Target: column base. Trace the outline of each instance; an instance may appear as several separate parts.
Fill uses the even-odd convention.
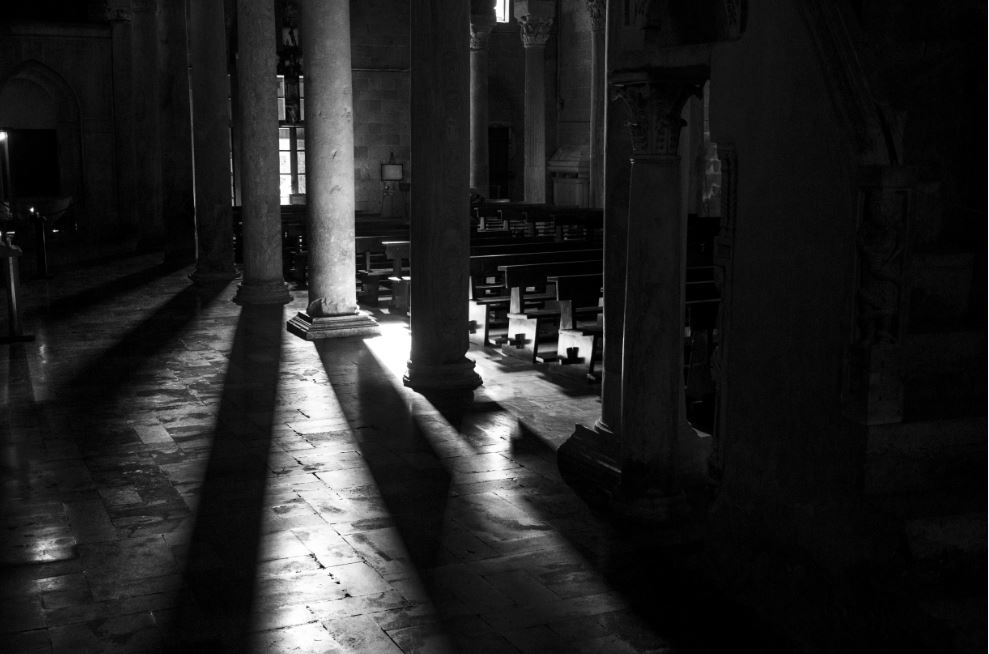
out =
[[[617,520],[637,524],[667,524],[680,521],[690,516],[691,510],[686,493],[682,492],[671,494],[635,483],[629,484],[627,479],[623,479],[620,454],[620,439],[603,423],[599,421],[592,430],[577,424],[575,431],[557,452],[557,463],[563,479],[589,505],[608,513]]]
[[[417,364],[409,361],[407,365],[407,371],[403,379],[405,385],[419,392],[436,391],[472,390],[483,384],[481,379],[474,369],[475,365],[473,361],[465,356],[461,362],[439,365],[431,365]]]
[[[261,283],[241,283],[232,302],[242,305],[256,305],[285,304],[291,301],[292,297],[286,284],[282,281]]]
[[[312,341],[328,338],[339,338],[355,336],[371,336],[380,334],[379,324],[367,313],[360,311],[354,314],[331,316],[311,316],[305,312],[300,312],[286,323],[287,331],[307,340]]]

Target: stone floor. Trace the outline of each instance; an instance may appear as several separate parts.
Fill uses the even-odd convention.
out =
[[[302,291],[288,307],[242,308],[230,301],[237,285],[210,289],[191,287],[185,270],[163,273],[150,257],[138,257],[24,283],[25,322],[34,342],[0,346],[0,512],[0,652],[532,652],[674,652],[783,651],[750,621],[684,572],[677,554],[691,550],[690,530],[638,530],[614,526],[594,514],[559,479],[554,452],[577,422],[592,423],[599,413],[598,387],[542,369],[503,362],[492,352],[471,350],[484,382],[469,406],[431,402],[400,384],[410,342],[406,321],[381,314],[382,336],[311,344],[286,333],[284,321],[305,304]]]

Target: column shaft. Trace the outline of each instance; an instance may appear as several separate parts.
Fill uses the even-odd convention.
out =
[[[138,222],[135,206],[136,165],[135,132],[134,80],[132,66],[133,31],[131,18],[132,14],[129,10],[124,15],[110,21],[112,38],[113,58],[114,127],[115,131],[117,170],[117,216],[118,224],[114,226],[114,237],[136,235]]]
[[[198,282],[228,280],[234,278],[232,216],[230,191],[228,86],[226,64],[226,35],[223,0],[197,0],[189,3],[191,75],[195,184],[195,204],[197,247],[197,263],[193,278]]]
[[[591,86],[589,160],[589,199],[591,207],[604,207],[604,122],[606,90],[605,75],[605,9],[603,0],[588,0],[588,9],[590,14],[592,27],[591,52]]]
[[[524,93],[524,199],[526,203],[546,203],[546,147],[545,118],[545,43],[525,44],[524,53],[525,70]]]
[[[163,230],[161,210],[161,148],[158,140],[159,118],[158,104],[159,98],[157,21],[155,0],[143,0],[134,3],[132,69],[134,84],[134,149],[139,155],[135,160],[136,195],[134,205],[140,231],[140,249],[163,247]]]
[[[162,215],[165,237],[164,263],[168,266],[181,266],[194,262],[196,254],[196,235],[193,180],[192,131],[190,111],[189,65],[185,3],[172,0],[162,0],[158,6],[159,66],[160,92],[159,101],[160,115],[158,136],[161,149]]]
[[[405,383],[417,390],[472,389],[480,384],[473,362],[465,356],[468,347],[466,290],[468,283],[469,241],[469,115],[470,91],[468,45],[469,5],[461,0],[417,0],[412,3],[411,150],[413,178],[411,226],[411,318],[412,346]]]
[[[234,300],[246,304],[284,304],[292,299],[283,280],[278,162],[278,130],[274,7],[269,0],[237,0],[238,85],[237,122],[243,136],[242,142],[246,150],[240,170],[243,219],[243,280]]]
[[[488,113],[488,62],[487,43],[479,37],[477,48],[473,43],[470,52],[470,175],[469,186],[487,198],[490,194],[489,183]],[[472,31],[472,41],[476,40]]]
[[[307,311],[293,318],[287,326],[290,331],[310,340],[377,333],[377,324],[365,313],[359,311],[356,299],[355,197],[353,105],[349,0],[301,0],[300,5],[301,41],[305,71],[306,110],[307,222],[309,241],[309,301]]]

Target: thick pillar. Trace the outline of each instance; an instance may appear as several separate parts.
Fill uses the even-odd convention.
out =
[[[289,331],[309,340],[326,338],[374,334],[378,332],[377,323],[367,314],[358,310],[356,295],[355,202],[353,104],[349,0],[301,0],[300,5],[301,44],[305,71],[306,112],[307,222],[310,249],[309,260],[309,302],[306,312],[301,312],[288,323]]]
[[[278,132],[276,62],[275,42],[272,35],[275,31],[274,7],[270,0],[237,0],[237,39],[238,47],[237,70],[238,94],[237,115],[245,151],[240,172],[242,192],[243,240],[243,280],[234,299],[241,304],[285,304],[292,298],[283,279],[278,161]]]
[[[470,21],[470,175],[469,186],[485,197],[490,196],[488,132],[488,38],[495,23],[493,4],[491,0],[473,0]]]
[[[469,22],[468,5],[461,0],[415,0],[411,9],[412,62],[411,85],[411,161],[414,180],[411,201],[411,351],[405,384],[421,392],[436,390],[470,390],[482,383],[474,368],[474,362],[465,356],[468,348],[468,307],[464,299],[468,284],[469,244],[469,115],[470,91],[468,46]]]
[[[603,193],[604,189],[604,123],[606,90],[605,77],[605,38],[606,4],[605,0],[586,0],[592,30],[591,53],[591,85],[589,157],[589,206],[594,207],[604,207]]]
[[[528,203],[546,203],[546,191],[545,68],[545,47],[550,35],[554,17],[554,0],[515,0],[514,14],[520,25],[521,36],[524,48],[525,66],[524,94],[524,201]]]
[[[234,278],[232,213],[230,191],[228,86],[226,60],[226,35],[223,0],[198,0],[189,3],[191,82],[193,113],[193,126],[197,260],[192,277],[196,282],[226,281]]]
[[[162,214],[165,238],[164,263],[170,267],[187,265],[195,261],[196,249],[195,216],[193,186],[192,132],[190,110],[189,66],[185,3],[177,0],[161,0],[158,5],[159,67],[159,127],[158,136],[161,152]]]
[[[161,175],[161,150],[158,138],[159,121],[158,52],[156,0],[136,0],[133,4],[132,72],[134,83],[134,150],[141,155],[135,158],[136,195],[134,205],[140,231],[139,238],[139,249],[162,248],[163,242]]]
[[[581,430],[560,449],[560,467],[571,483],[597,485],[613,508],[648,520],[665,520],[685,508],[685,491],[697,462],[697,437],[686,419],[683,369],[685,244],[686,222],[682,206],[681,164],[678,149],[681,126],[681,110],[686,99],[702,87],[690,77],[669,79],[642,72],[613,76],[612,85],[625,108],[632,149],[628,191],[628,215],[626,239],[624,304],[621,344],[620,395],[615,433],[600,425],[595,431]],[[614,342],[610,340],[605,343],[606,351]]]
[[[684,458],[695,436],[686,419],[683,370],[685,243],[686,231],[685,216],[681,209],[681,172],[678,148],[682,123],[681,110],[687,98],[701,87],[688,81],[655,79],[647,74],[632,74],[616,80],[615,89],[626,108],[632,141],[633,155],[630,177],[626,291],[622,364],[621,463],[623,491],[629,496],[655,495],[660,512],[665,499],[670,510],[677,504],[683,489]]]

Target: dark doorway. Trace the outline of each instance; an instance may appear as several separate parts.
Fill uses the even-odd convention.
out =
[[[17,129],[8,131],[8,143],[12,196],[19,197],[57,196],[60,192],[60,180],[56,129]]]

